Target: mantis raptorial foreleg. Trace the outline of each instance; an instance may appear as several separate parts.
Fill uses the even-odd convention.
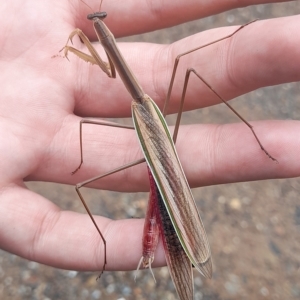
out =
[[[97,65],[101,68],[103,72],[107,74],[108,77],[112,78],[116,78],[116,73],[115,68],[108,54],[106,54],[109,62],[108,63],[102,60],[100,56],[85,34],[79,29],[75,29],[69,36],[66,45],[59,51],[60,53],[63,49],[64,51],[64,55],[68,60],[68,54],[69,50],[71,52],[83,60],[87,62],[92,64]],[[71,46],[67,45],[69,41],[72,43],[72,40],[75,35],[79,35],[78,36],[85,45],[91,54],[92,55],[89,55]]]

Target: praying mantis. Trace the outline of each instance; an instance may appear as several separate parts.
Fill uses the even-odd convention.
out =
[[[149,207],[148,212],[152,217],[145,219],[144,239],[151,230],[149,226],[149,220],[157,219],[159,230],[154,232],[154,239],[157,243],[157,234],[162,235],[167,261],[173,281],[180,299],[193,299],[193,286],[192,265],[202,274],[209,279],[212,275],[212,262],[209,244],[205,230],[174,145],[176,141],[182,111],[190,74],[193,73],[203,82],[236,114],[248,125],[260,146],[270,159],[275,160],[263,147],[251,126],[193,69],[188,69],[183,89],[180,109],[172,138],[165,120],[165,113],[168,106],[176,72],[180,57],[230,37],[247,25],[241,26],[231,34],[220,39],[204,45],[180,55],[176,59],[164,108],[162,112],[148,95],[146,95],[118,49],[114,37],[102,20],[108,15],[104,12],[91,13],[87,18],[93,22],[96,33],[100,42],[104,48],[108,59],[108,63],[102,60],[88,39],[80,29],[74,30],[70,35],[64,50],[65,58],[69,51],[86,61],[99,66],[108,77],[115,78],[117,72],[133,99],[132,106],[132,114],[134,126],[145,158],[140,159],[102,175],[94,177],[76,185],[76,190],[82,202],[97,230],[104,244],[104,261],[102,272],[104,271],[107,261],[106,256],[106,242],[81,193],[80,188],[94,181],[146,161],[149,170],[150,188],[150,199],[154,202]],[[83,162],[82,129],[82,124],[92,124],[119,127],[125,126],[114,123],[84,119],[80,123],[80,142],[81,162],[73,174],[79,170]],[[79,36],[88,49],[91,55],[86,54],[68,45],[75,35]],[[144,268],[152,264],[156,245],[149,244],[145,252],[149,251],[149,255],[141,259]],[[180,261],[175,260],[179,253]],[[133,129],[128,125],[124,128]]]

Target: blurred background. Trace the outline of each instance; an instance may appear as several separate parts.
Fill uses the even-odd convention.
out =
[[[195,299],[215,300],[224,299],[300,299],[300,179],[270,180],[211,186],[192,190],[201,212],[211,245],[214,265],[214,272],[212,280],[205,280],[195,271]],[[21,299],[74,299],[178,299],[173,284],[170,279],[167,267],[155,269],[156,285],[153,280],[149,270],[140,271],[136,282],[134,282],[134,272],[107,272],[96,282],[97,273],[79,272],[56,269],[23,259],[0,250],[0,300]],[[300,2],[296,1],[290,3],[253,6],[232,11],[167,29],[119,40],[123,41],[142,41],[158,43],[169,43],[210,28],[246,23],[256,18],[264,19],[298,14],[300,10]],[[295,83],[260,89],[230,102],[248,121],[258,119],[299,119],[300,109],[300,83]],[[128,194],[85,189],[85,195],[94,214],[103,214],[113,219],[130,218],[142,218],[145,214],[148,196],[146,193]],[[63,209],[84,212],[76,193],[74,187],[49,183],[30,183],[28,187],[51,200]],[[236,117],[223,105],[186,113],[184,119],[190,123],[220,123],[237,122]]]

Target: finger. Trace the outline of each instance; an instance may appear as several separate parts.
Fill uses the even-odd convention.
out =
[[[184,147],[184,142],[189,134],[188,129],[180,131],[180,137],[181,141],[178,148],[179,155],[191,187],[195,187],[227,183],[250,181],[269,179],[286,178],[298,177],[300,174],[299,168],[300,166],[297,162],[297,148],[300,142],[296,132],[299,130],[300,121],[261,121],[251,123],[263,146],[278,161],[274,163],[261,149],[250,130],[244,123],[220,125],[198,126],[197,135],[191,132],[190,145]]]
[[[23,188],[14,186],[6,189],[1,196],[1,205],[0,248],[25,258],[58,268],[86,271],[102,271],[104,259],[104,252],[103,242],[88,216],[65,211],[60,211],[58,207],[36,194]],[[113,221],[100,217],[96,217],[97,224],[103,231],[107,245],[107,270],[131,270],[136,268],[142,252],[141,244],[143,220],[127,220]],[[156,265],[165,265],[163,251],[160,245],[156,257]]]
[[[225,40],[190,54],[181,59],[176,74],[169,112],[177,112],[180,102],[185,75],[187,68],[193,68],[224,98],[228,100],[260,87],[299,80],[300,74],[298,69],[300,57],[298,49],[299,39],[297,33],[300,17],[295,15],[294,17],[255,22],[245,27],[231,38]],[[143,89],[149,95],[162,107],[166,96],[176,56],[180,54],[210,42],[234,32],[239,27],[227,27],[203,32],[177,42],[170,46],[147,44],[119,44],[120,49]],[[117,117],[130,115],[130,107],[131,99],[119,76],[114,80],[109,78],[96,66],[91,66],[76,58],[72,57],[72,63],[67,65],[66,69],[70,76],[67,76],[68,85],[75,95],[76,101],[75,113],[82,116]],[[215,96],[207,86],[192,74],[188,87],[184,108],[186,110],[194,109],[219,103],[220,99]],[[104,54],[99,46],[99,53]]]
[[[300,53],[296,45],[300,41],[295,36],[300,20],[299,16],[288,17],[255,22],[250,24],[239,31],[231,38],[207,47],[182,59],[188,61],[187,65],[183,60],[181,68],[182,74],[189,67],[194,68],[224,99],[229,100],[259,88],[283,83],[299,81],[300,79],[299,67],[300,59]],[[220,99],[214,95],[208,87],[199,80],[196,76],[191,76],[193,77],[189,83],[185,110],[213,105],[220,102]],[[187,43],[175,43],[172,50],[173,57],[197,46],[197,35],[195,35],[196,41],[191,38],[188,50]],[[179,102],[182,92],[183,80],[183,76],[179,73],[177,82],[175,81],[172,100],[173,104]],[[207,32],[201,37],[202,45],[207,43],[220,37],[227,36],[216,31]],[[162,86],[156,90],[163,90]],[[221,29],[227,32],[228,28]],[[162,82],[159,79],[155,82]],[[201,102],[199,99],[201,94]]]
[[[116,6],[114,2],[104,0],[102,4],[101,10],[107,12],[108,16],[105,22],[117,38],[118,37],[146,32],[177,25],[182,23],[209,16],[229,10],[240,7],[257,4],[283,2],[283,1],[258,0],[254,1],[196,1],[192,0],[182,1],[168,1],[163,3],[160,1],[139,1],[133,0],[124,2],[120,1]],[[73,1],[71,9],[74,17],[74,24],[78,27],[85,31],[90,38],[95,40],[96,36],[89,21],[86,18],[87,14],[91,13],[91,9],[87,8],[80,0],[75,7]],[[99,11],[99,1],[90,0],[85,2],[95,11]]]
[[[197,125],[180,127],[178,140],[176,145],[183,168],[192,187],[224,183],[266,179],[295,177],[300,175],[300,163],[297,158],[300,140],[298,134],[300,127],[299,121],[262,121],[260,122],[251,122],[261,142],[265,148],[280,163],[277,164],[268,158],[259,146],[250,130],[243,123],[219,125]],[[45,158],[45,163],[41,164],[37,170],[29,179],[34,180],[51,181],[72,184],[78,183],[93,177],[107,172],[143,157],[134,131],[103,126],[87,126],[84,131],[84,162],[80,170],[74,175],[69,174],[79,166],[80,159],[78,133],[73,134],[74,139],[66,138],[66,132],[61,132],[51,150]],[[95,188],[125,192],[148,191],[149,185],[145,163],[108,176],[89,185]]]

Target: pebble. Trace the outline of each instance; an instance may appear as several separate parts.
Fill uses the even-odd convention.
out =
[[[93,299],[97,299],[95,300],[100,299],[101,295],[102,294],[100,290],[94,290],[91,295]]]
[[[260,290],[260,293],[264,296],[268,296],[269,295],[269,291],[266,287],[262,287]]]
[[[241,210],[242,205],[241,204],[240,200],[237,198],[233,198],[232,200],[231,198],[229,205],[232,210]]]

